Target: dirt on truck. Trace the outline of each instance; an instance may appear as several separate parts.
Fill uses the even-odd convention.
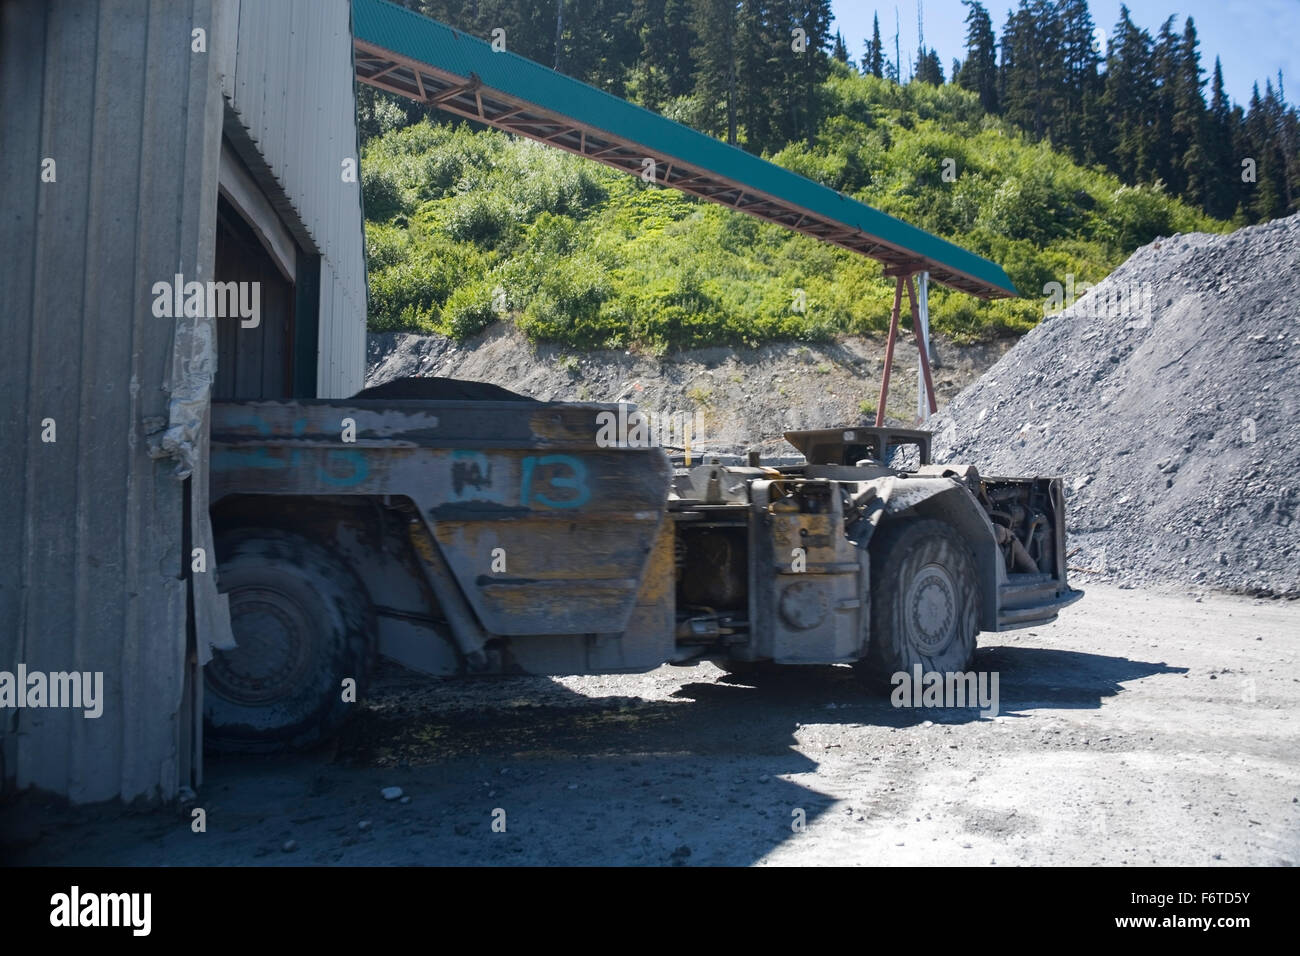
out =
[[[538,402],[478,383],[424,380],[390,383],[343,400],[214,402],[210,487],[220,589],[228,595],[234,646],[218,650],[206,670],[206,737],[219,750],[261,751],[310,745],[338,730],[379,655],[436,677],[500,674],[570,675],[644,671],[707,660],[732,671],[779,665],[848,663],[876,682],[898,672],[955,673],[969,668],[978,633],[1044,624],[1082,594],[1067,584],[1062,483],[1053,477],[982,477],[972,465],[932,465],[929,433],[911,429],[851,427],[785,433],[803,463],[695,461],[630,437],[608,442],[608,421],[638,421],[632,406]]]

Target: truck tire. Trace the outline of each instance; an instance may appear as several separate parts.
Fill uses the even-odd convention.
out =
[[[297,534],[273,529],[241,529],[222,536],[218,542],[218,589],[229,596],[232,629],[237,648],[218,652],[205,667],[205,735],[207,745],[216,751],[254,753],[307,748],[333,735],[342,725],[355,705],[344,700],[343,681],[354,678],[358,692],[365,686],[374,646],[373,616],[367,595],[354,575],[317,544]]]
[[[888,682],[894,673],[903,672],[913,675],[915,665],[920,664],[923,672],[953,673],[967,671],[974,654],[981,616],[980,597],[974,556],[965,540],[952,526],[943,521],[902,519],[885,525],[870,544],[871,588],[871,634],[867,656],[861,667],[873,681]]]

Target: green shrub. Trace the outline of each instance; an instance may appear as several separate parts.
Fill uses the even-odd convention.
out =
[[[503,198],[492,193],[474,190],[447,200],[448,206],[445,211],[444,225],[448,236],[457,241],[491,247],[501,239],[513,221],[511,210]]]
[[[493,309],[492,290],[484,283],[470,283],[456,289],[448,298],[442,310],[442,324],[446,335],[458,341],[462,341],[480,332],[494,321],[497,317]]]
[[[437,330],[462,339],[493,322],[491,290],[506,290],[512,319],[529,337],[579,348],[624,347],[659,353],[682,347],[824,340],[843,333],[878,334],[887,329],[894,288],[877,261],[526,140],[456,124],[422,122],[370,139],[362,156],[371,329]],[[1041,320],[1045,285],[1050,282],[1098,282],[1139,245],[1176,231],[1227,229],[1154,187],[1127,188],[1107,173],[1078,166],[1043,142],[1036,145],[995,117],[984,115],[974,94],[951,86],[899,85],[836,68],[819,93],[832,107],[813,141],[790,144],[773,156],[776,162],[1001,264],[1022,295],[1021,299],[987,302],[931,285],[931,326],[939,333],[964,341],[1022,333]],[[703,121],[710,108],[689,96],[665,103],[666,114]],[[796,289],[804,291],[806,310],[792,309]]]
[[[367,219],[376,222],[387,222],[405,211],[403,190],[392,170],[381,168],[370,171],[363,166],[362,171],[362,197],[364,212]]]
[[[542,278],[519,320],[519,326],[533,339],[565,342],[582,347],[600,347],[620,330],[602,311],[602,305],[610,296],[610,286],[598,262],[584,255],[558,261]]]
[[[1098,234],[1116,248],[1131,249],[1148,243],[1158,236],[1171,234],[1173,230],[1173,210],[1161,187],[1134,187],[1120,186],[1110,197],[1104,207],[1105,213],[1098,224]]]

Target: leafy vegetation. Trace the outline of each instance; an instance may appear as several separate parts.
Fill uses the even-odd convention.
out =
[[[894,290],[876,262],[717,205],[703,202],[554,149],[499,133],[423,121],[370,139],[362,160],[372,330],[436,331],[462,340],[497,320],[514,321],[530,338],[583,347],[622,347],[660,352],[675,347],[824,339],[837,334],[886,330]],[[1026,331],[1042,316],[1043,284],[1074,274],[1078,282],[1098,282],[1140,244],[1176,232],[1227,228],[1152,186],[1129,187],[1097,168],[1085,168],[982,111],[976,94],[951,85],[905,84],[863,76],[839,64],[819,90],[829,117],[810,140],[789,144],[772,160],[1000,263],[1023,294],[1021,299],[988,303],[935,286],[930,296],[932,328],[959,340]]]

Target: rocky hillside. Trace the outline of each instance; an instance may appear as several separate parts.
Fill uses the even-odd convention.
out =
[[[539,399],[634,403],[652,416],[692,416],[699,437],[694,446],[721,454],[743,454],[748,447],[759,447],[765,456],[791,456],[796,453],[781,437],[785,430],[874,422],[884,353],[883,339],[849,337],[830,343],[803,345],[771,344],[750,349],[706,348],[675,353],[661,359],[620,350],[577,352],[554,346],[533,346],[512,326],[497,324],[462,345],[440,335],[372,333],[369,338],[367,386],[410,375],[440,376],[490,382]],[[1007,339],[993,344],[958,346],[936,337],[935,346],[940,366],[933,371],[940,406],[973,381],[1011,345]],[[911,422],[916,413],[917,352],[909,337],[896,347],[888,412],[893,420]]]

